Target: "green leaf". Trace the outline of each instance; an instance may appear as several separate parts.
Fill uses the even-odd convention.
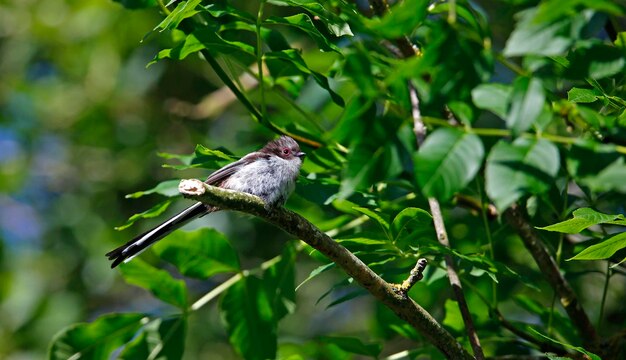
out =
[[[457,192],[463,189],[474,177],[482,164],[484,153],[482,142],[477,135],[468,133],[452,128],[440,128],[428,136],[415,157],[415,172],[417,181],[425,197],[434,197],[442,201],[448,200]]]
[[[502,118],[506,118],[509,105],[513,90],[511,86],[506,84],[491,83],[489,84],[482,84],[473,89],[471,94],[472,96],[472,100],[477,107],[483,109],[490,111]]]
[[[582,180],[581,183],[589,187],[594,192],[618,191],[616,192],[626,193],[626,182],[623,180],[626,179],[626,165],[623,157],[619,157],[617,160],[602,170],[595,176],[590,176]]]
[[[573,211],[573,218],[568,220],[544,227],[537,227],[537,229],[572,234],[578,233],[587,228],[594,225],[608,223],[617,224],[626,226],[626,222],[623,214],[612,215],[600,213],[590,208],[581,208]]]
[[[240,265],[237,255],[224,235],[213,229],[206,228],[188,232],[179,230],[174,232],[155,244],[153,247],[154,252],[161,258],[173,264],[183,275],[201,279],[205,279],[215,274],[227,272],[236,272],[240,271]]]
[[[202,0],[190,0],[188,1],[182,1],[178,3],[175,9],[171,11],[169,15],[158,24],[154,29],[155,30],[163,31],[165,30],[177,28],[180,23],[185,19],[191,17],[200,12],[200,11],[196,9]]]
[[[307,14],[296,14],[296,15],[284,17],[271,16],[262,23],[265,25],[275,25],[277,24],[291,26],[300,29],[309,35],[317,44],[321,51],[334,51],[341,54],[339,47],[332,43],[316,28],[311,19]]]
[[[239,354],[248,360],[262,360],[275,358],[277,347],[276,323],[274,316],[271,296],[258,278],[248,276],[239,281],[228,289],[221,299],[220,304],[220,312],[228,333],[230,342]]]
[[[168,180],[160,183],[156,186],[148,190],[135,192],[136,193],[127,194],[125,198],[138,198],[147,195],[155,193],[168,197],[172,197],[180,195],[180,193],[178,190],[178,186],[181,181],[177,179],[175,180]]]
[[[445,317],[443,321],[443,325],[445,325],[453,329],[457,332],[461,332],[465,330],[465,325],[457,302],[450,299],[445,300]]]
[[[328,79],[321,74],[311,70],[307,65],[297,50],[291,49],[275,52],[269,52],[263,55],[267,62],[268,60],[268,67],[273,74],[278,74],[278,68],[282,63],[282,67],[284,67],[286,62],[287,65],[293,65],[300,73],[312,76],[315,81],[324,89],[328,92],[334,102],[341,107],[345,106],[344,100],[341,96],[331,89]]]
[[[353,36],[353,34],[348,23],[338,15],[325,9],[323,5],[318,1],[298,0],[269,0],[268,3],[280,6],[293,6],[302,8],[314,15],[325,25],[330,33],[337,37],[346,35],[349,36]]]
[[[238,41],[232,41],[224,39],[219,33],[219,28],[215,25],[211,24],[201,28],[197,29],[187,36],[184,41],[180,43],[172,49],[165,49],[160,51],[150,64],[166,58],[178,60],[182,60],[191,54],[206,49],[224,54],[233,54],[237,56],[233,57],[245,63],[245,59],[255,59],[255,49],[251,46],[245,43]]]
[[[511,144],[503,140],[499,141],[492,149],[487,159],[486,172],[486,190],[487,194],[501,212],[523,196],[529,194],[540,194],[548,190],[552,183],[554,177],[558,172],[560,163],[558,150],[555,145],[548,141],[541,139],[535,140],[518,138]]]
[[[587,78],[598,79],[602,79],[623,72],[626,60],[622,51],[615,47],[598,42],[594,42],[586,46],[579,46],[572,52],[567,57],[570,63],[567,69],[565,76],[572,79],[583,79]]]
[[[573,32],[573,23],[580,16],[573,16],[570,18],[557,19],[550,22],[536,22],[534,19],[537,13],[537,8],[532,8],[523,11],[517,14],[518,20],[516,26],[507,41],[502,54],[507,57],[526,55],[535,55],[552,56],[561,55],[569,48],[573,41],[571,37]]]
[[[622,232],[603,241],[597,244],[590,246],[586,248],[575,256],[567,260],[597,260],[606,259],[610,257],[618,251],[622,249],[626,248],[626,232]]]
[[[541,80],[537,78],[521,77],[515,80],[511,97],[511,106],[506,120],[507,126],[512,130],[514,134],[519,134],[530,128],[538,118],[545,104],[545,94]]]
[[[269,295],[273,297],[272,302],[274,305],[273,312],[276,323],[285,316],[294,312],[296,307],[295,270],[296,251],[292,242],[288,242],[282,253],[279,261],[273,264],[263,272],[263,282],[267,290]]]
[[[376,220],[377,222],[382,228],[386,235],[387,234],[388,234],[390,226],[388,221],[385,219],[378,213],[373,210],[367,208],[361,207],[353,207],[353,209],[357,211],[366,215],[372,219]]]
[[[574,87],[568,91],[568,100],[573,102],[580,103],[591,103],[596,101],[602,95],[597,93],[596,89],[586,89]]]
[[[393,220],[391,227],[391,232],[393,241],[397,241],[406,234],[411,236],[414,240],[418,240],[419,236],[416,235],[416,230],[418,230],[422,233],[426,233],[430,234],[433,226],[432,217],[428,212],[422,209],[411,207],[402,210]]]
[[[602,360],[600,357],[588,351],[581,347],[576,347],[556,340],[542,334],[533,328],[529,326],[528,329],[529,330],[540,336],[553,342],[561,345],[565,347],[576,351],[586,355],[592,360]]]
[[[312,279],[318,275],[327,271],[335,267],[337,265],[333,262],[332,262],[325,265],[321,265],[312,270],[308,277],[302,281],[297,287],[296,285],[296,291],[298,291],[302,285],[306,284],[308,281]]]
[[[130,262],[122,264],[119,268],[126,282],[143,288],[150,291],[154,295],[161,300],[177,307],[181,309],[185,309],[187,305],[187,289],[184,281],[175,279],[166,271],[158,269],[137,258]]]
[[[373,358],[377,358],[382,350],[382,344],[364,344],[360,339],[351,337],[337,337],[323,336],[318,339],[325,344],[332,344],[340,348],[345,351],[350,353],[368,356]]]
[[[139,336],[127,345],[119,355],[119,359],[126,359],[130,360],[139,359],[152,359],[175,360],[179,360],[183,357],[186,332],[186,318],[183,316],[176,316],[165,319],[158,318],[145,325]]]
[[[129,341],[142,326],[142,320],[146,316],[143,314],[130,313],[126,314],[110,314],[102,316],[90,323],[80,323],[71,325],[65,328],[56,334],[52,340],[48,353],[48,359],[53,360],[66,360],[71,358],[76,359],[109,359],[112,352]]]
[[[115,230],[123,230],[129,227],[134,224],[138,220],[144,218],[153,218],[159,216],[165,212],[172,202],[171,200],[166,200],[166,201],[159,203],[151,208],[141,213],[132,215],[125,224],[121,225],[122,226],[115,227]]]
[[[430,2],[429,0],[404,0],[391,7],[382,18],[363,19],[365,25],[369,28],[371,32],[390,40],[394,40],[403,36],[408,35],[421,23],[425,20]]]
[[[128,9],[140,9],[152,7],[155,7],[157,4],[156,0],[112,0],[119,3],[124,7]]]

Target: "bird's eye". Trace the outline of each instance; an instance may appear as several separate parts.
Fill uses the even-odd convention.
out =
[[[287,148],[284,148],[282,151],[282,152],[284,155],[288,155],[290,152],[291,151]]]

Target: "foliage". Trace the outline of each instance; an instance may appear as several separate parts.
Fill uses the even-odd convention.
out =
[[[218,347],[229,358],[316,358],[381,357],[407,350],[410,358],[442,356],[421,334],[369,297],[322,255],[300,243],[289,242],[274,228],[246,217],[218,214],[206,217],[212,228],[177,232],[119,269],[125,281],[142,291],[115,281],[101,254],[118,241],[109,226],[132,214],[122,229],[164,216],[178,202],[175,178],[202,176],[246,153],[276,134],[287,134],[298,140],[308,154],[290,207],[330,234],[387,281],[401,284],[420,256],[429,259],[424,279],[408,294],[468,348],[464,324],[446,278],[444,256],[451,256],[457,266],[485,355],[536,355],[549,344],[565,354],[570,350],[609,359],[625,355],[625,348],[582,348],[588,339],[560,309],[555,293],[515,232],[500,216],[514,204],[522,208],[587,313],[601,337],[608,338],[624,328],[624,213],[626,32],[620,32],[626,9],[609,0],[467,2],[392,1],[384,14],[362,2],[273,0],[259,2],[186,0],[180,1],[118,1],[110,4],[103,40],[65,25],[57,25],[68,41],[92,43],[92,55],[61,53],[50,40],[35,51],[47,60],[28,59],[28,71],[19,79],[16,62],[6,61],[16,69],[1,88],[2,102],[0,140],[29,147],[44,160],[31,162],[5,149],[0,186],[12,196],[2,198],[3,252],[2,269],[43,267],[34,274],[6,270],[0,296],[0,315],[11,314],[0,332],[17,334],[13,345],[0,340],[0,355],[37,346],[51,338],[48,358],[204,358]],[[14,249],[22,233],[9,222],[37,192],[15,180],[42,174],[51,157],[62,175],[30,209],[39,209],[46,218],[38,257]],[[427,198],[440,200],[452,247],[447,249],[437,241]],[[414,131],[415,102],[410,99],[409,84],[417,90],[421,118],[429,130],[424,145],[418,148]],[[403,56],[402,39],[416,45],[417,56]],[[66,280],[47,281],[53,269],[60,269]],[[58,108],[32,108],[39,97]],[[80,304],[59,306],[62,321],[54,318],[54,304]],[[150,189],[132,192],[124,201],[117,190]],[[165,171],[157,166],[156,150],[166,162]],[[10,14],[31,14],[14,4]],[[76,4],[66,12],[88,11]],[[63,287],[63,297],[50,296]],[[219,307],[207,307],[218,297]],[[42,22],[43,31],[55,22]]]

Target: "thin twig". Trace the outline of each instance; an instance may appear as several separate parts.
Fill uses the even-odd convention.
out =
[[[393,286],[384,280],[353,254],[301,216],[285,208],[267,209],[264,202],[260,198],[247,194],[210,186],[198,180],[195,188],[204,188],[203,192],[182,193],[187,197],[224,210],[236,210],[260,217],[305,242],[335,263],[364,288],[402,319],[412,326],[447,357],[454,359],[469,359],[473,358],[452,335],[448,332],[423,308],[409,297],[404,297],[396,293]]]
[[[427,259],[423,258],[419,258],[415,266],[411,271],[407,279],[403,281],[399,287],[399,291],[406,296],[409,290],[418,282],[423,279],[423,272],[427,264]]]

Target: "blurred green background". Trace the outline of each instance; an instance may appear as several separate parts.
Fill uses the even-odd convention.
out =
[[[222,112],[234,101],[224,89],[206,101],[203,115],[189,115],[195,104],[221,86],[208,66],[195,56],[183,62],[161,62],[146,68],[147,64],[170,39],[157,34],[141,40],[162,18],[157,9],[130,11],[110,0],[7,0],[0,3],[0,359],[42,359],[53,335],[68,324],[91,320],[104,313],[114,311],[161,311],[157,307],[162,305],[145,291],[123,283],[117,270],[111,270],[104,253],[126,241],[155,222],[143,221],[123,232],[114,231],[114,226],[123,224],[130,215],[146,210],[158,201],[149,196],[136,200],[124,199],[125,194],[150,188],[166,179],[178,177],[206,177],[207,171],[178,173],[160,166],[165,161],[157,156],[157,152],[190,154],[198,142],[212,148],[224,146],[239,156],[262,145],[274,135],[258,127],[237,104]],[[257,231],[277,231],[267,225],[236,214],[215,214],[196,226],[209,224],[228,234],[247,265],[253,265],[278,254],[286,236],[278,232],[275,243],[256,243]],[[204,330],[200,340],[190,335],[187,355],[194,358],[203,352],[233,354],[216,313],[209,310],[194,318]],[[338,318],[332,311],[320,314],[311,327],[346,326],[359,327],[357,321]],[[203,283],[196,286],[198,294],[214,287],[216,283]],[[188,205],[185,200],[179,200],[169,213]],[[334,317],[333,325],[325,320]]]

